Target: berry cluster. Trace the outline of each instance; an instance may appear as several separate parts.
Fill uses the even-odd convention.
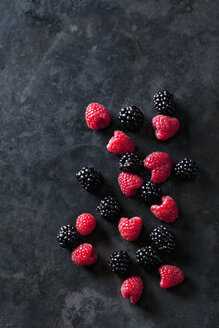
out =
[[[178,217],[178,207],[173,198],[163,193],[159,184],[163,183],[174,173],[176,177],[188,180],[193,178],[197,175],[198,169],[196,162],[188,156],[174,165],[169,155],[163,152],[153,152],[145,157],[135,152],[135,144],[124,132],[117,130],[109,141],[106,148],[109,152],[122,156],[119,162],[119,169],[123,172],[119,173],[118,182],[123,194],[128,197],[135,197],[141,200],[145,205],[150,206],[151,211],[158,219],[167,223],[173,223]],[[149,270],[157,269],[161,276],[160,283],[161,288],[169,288],[180,284],[184,279],[183,272],[177,267],[169,265],[162,265],[166,256],[174,251],[176,247],[176,236],[165,226],[161,225],[154,228],[145,239],[145,245],[136,251],[136,263]],[[82,213],[76,220],[75,226],[67,225],[61,227],[57,240],[62,248],[69,248],[72,252],[71,258],[74,263],[81,266],[91,265],[97,261],[98,255],[91,244],[84,242],[83,238],[93,232],[96,226],[96,219],[90,213]],[[157,140],[165,140],[171,138],[176,134],[180,126],[178,119],[171,116],[175,114],[176,108],[172,95],[166,91],[155,93],[153,99],[155,107],[159,114],[153,118],[152,123]],[[94,130],[106,128],[111,123],[111,115],[105,107],[97,103],[90,103],[86,110],[85,117],[88,127]],[[86,166],[76,173],[76,178],[85,190],[89,192],[98,191],[104,181],[102,174],[91,166]],[[122,127],[128,130],[137,130],[144,125],[144,113],[137,107],[133,105],[121,109],[118,117]],[[143,221],[140,217],[135,216],[131,218],[121,217],[118,224],[118,229],[122,238],[130,242],[135,241],[141,233]],[[113,251],[108,260],[108,265],[112,272],[122,275],[130,274],[131,262],[129,254],[124,250]],[[102,218],[112,220],[119,218],[121,207],[115,196],[107,195],[98,204],[96,210]],[[139,277],[131,276],[123,282],[121,289],[122,296],[129,299],[133,303],[138,302],[143,290],[143,281]],[[150,180],[145,182],[140,175],[143,170],[150,174]]]

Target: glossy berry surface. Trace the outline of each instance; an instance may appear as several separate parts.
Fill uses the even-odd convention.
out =
[[[198,172],[198,168],[197,163],[191,158],[187,157],[177,163],[174,168],[174,172],[175,176],[179,177],[183,179],[188,180],[195,178]]]
[[[175,236],[168,228],[161,225],[157,227],[150,233],[149,238],[152,244],[159,252],[166,253],[172,253],[176,246],[176,238]]]
[[[65,225],[60,228],[60,231],[57,237],[57,240],[60,246],[60,247],[65,248],[73,249],[79,245],[82,241],[82,239],[81,235],[77,232],[76,228],[70,225]]]
[[[121,251],[116,251],[111,254],[109,259],[108,262],[111,271],[120,274],[124,274],[128,273],[130,269],[131,261],[129,256],[127,252],[125,251],[119,250]]]
[[[173,95],[168,92],[169,91],[164,90],[163,92],[159,92],[157,93],[153,96],[153,100],[155,105],[156,110],[161,114],[170,116],[174,115],[175,111],[175,104],[173,100]]]
[[[102,218],[111,219],[118,217],[118,215],[120,211],[121,208],[119,203],[118,202],[114,197],[110,196],[107,196],[103,199],[102,199],[97,207],[97,211],[98,211]]]
[[[92,191],[96,191],[101,185],[103,181],[103,177],[101,173],[95,170],[94,168],[90,167],[83,167],[80,171],[76,173],[76,177],[77,179],[86,191],[90,192]]]
[[[119,114],[119,119],[121,123],[122,127],[126,128],[130,130],[136,130],[140,128],[143,124],[144,120],[144,117],[142,111],[137,107],[133,105],[128,107],[122,108]]]
[[[142,266],[148,269],[152,269],[158,267],[161,263],[162,262],[161,258],[159,254],[155,248],[151,246],[146,246],[137,250],[136,255],[136,262]]]
[[[119,162],[119,169],[124,172],[137,173],[143,169],[143,160],[141,156],[134,153],[125,153],[127,154],[123,155]]]
[[[150,181],[149,181],[145,183],[144,183],[141,188],[139,192],[139,197],[142,202],[149,206],[153,204],[155,204],[159,202],[161,198],[162,194],[161,188],[156,184]]]

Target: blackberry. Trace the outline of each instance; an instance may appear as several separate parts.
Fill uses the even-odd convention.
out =
[[[197,175],[198,169],[197,163],[191,158],[185,157],[187,158],[185,158],[177,163],[174,168],[174,174],[179,177],[184,179],[189,180],[193,178]]]
[[[94,191],[98,189],[102,183],[103,182],[103,178],[102,174],[91,167],[83,167],[80,171],[76,173],[77,180],[79,181],[84,188],[86,190],[90,192],[90,191]]]
[[[124,172],[126,172],[137,173],[143,169],[143,159],[138,155],[134,153],[127,153],[121,157],[119,164],[119,169]]]
[[[153,97],[153,99],[155,106],[156,109],[159,113],[160,114],[171,116],[175,113],[175,104],[173,100],[173,97],[168,91],[164,90],[166,91],[156,93]]]
[[[70,225],[65,225],[60,228],[60,231],[57,237],[58,242],[60,246],[60,247],[67,248],[71,249],[71,250],[78,246],[78,245],[82,243],[82,239],[81,235],[77,232],[76,228]]]
[[[111,219],[118,216],[120,209],[120,205],[117,200],[113,197],[110,196],[106,196],[103,200],[102,199],[97,207],[97,210],[101,216],[102,217],[107,219]]]
[[[136,260],[137,264],[139,264],[148,269],[152,269],[158,267],[161,263],[162,261],[160,256],[156,249],[151,246],[146,246],[136,251]]]
[[[128,129],[131,130],[135,130],[139,128],[143,125],[144,119],[144,118],[143,114],[141,110],[135,106],[130,106],[128,107],[122,108],[119,114],[119,119],[123,127]]]
[[[147,181],[149,182],[144,183],[141,188],[139,193],[139,197],[143,203],[144,201],[144,203],[149,206],[155,204],[159,202],[162,195],[162,193],[161,189],[157,184],[150,182],[152,181]]]
[[[130,269],[130,265],[131,263],[130,258],[127,252],[125,251],[117,251],[112,253],[108,261],[109,266],[112,272],[123,274],[128,273]]]
[[[155,228],[154,229],[150,234],[150,239],[153,245],[158,251],[163,252],[170,253],[174,250],[176,246],[175,239],[176,239],[174,234],[167,228],[166,227],[161,225]]]

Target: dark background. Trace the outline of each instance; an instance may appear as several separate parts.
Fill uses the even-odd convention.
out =
[[[217,179],[218,157],[217,90],[216,64],[218,51],[217,1],[167,1],[127,1],[20,0],[16,1],[0,0],[0,84],[1,136],[0,140],[1,266],[1,295],[0,328],[91,328],[111,327],[170,328],[174,327],[211,328],[218,326],[217,315],[218,234]],[[147,273],[133,265],[133,273],[143,276],[144,292],[139,303],[134,305],[120,296],[122,279],[110,272],[106,265],[106,260],[113,250],[126,249],[133,259],[137,248],[145,242],[131,243],[121,239],[115,224],[103,220],[96,213],[95,208],[100,199],[110,192],[116,195],[124,208],[122,215],[143,217],[145,233],[160,223],[147,208],[134,199],[129,199],[122,195],[116,181],[119,172],[117,166],[119,157],[106,151],[106,145],[114,130],[120,128],[117,117],[120,107],[131,104],[139,106],[145,114],[145,124],[139,133],[129,133],[140,151],[146,155],[154,151],[167,151],[175,162],[190,155],[198,162],[200,169],[197,179],[188,183],[171,179],[163,185],[164,194],[172,195],[179,205],[180,214],[178,220],[170,226],[177,236],[179,245],[176,255],[168,258],[165,263],[179,265],[187,276],[183,284],[170,290],[162,290],[159,286],[159,275]],[[89,268],[78,267],[71,262],[69,252],[58,247],[56,236],[60,226],[67,223],[74,223],[77,216],[83,212],[89,212],[95,215],[98,221],[98,229],[86,240],[94,245],[100,256],[99,262]],[[171,140],[164,143],[156,141],[151,126],[151,119],[156,113],[153,108],[152,97],[154,93],[165,88],[174,93],[178,106],[177,116],[181,123],[180,132]],[[110,127],[97,133],[87,128],[83,114],[87,104],[94,101],[100,102],[112,113],[113,121]],[[103,172],[106,182],[104,188],[96,195],[86,193],[75,180],[74,173],[84,165],[92,165]]]

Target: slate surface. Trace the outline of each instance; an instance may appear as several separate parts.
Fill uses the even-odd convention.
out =
[[[0,328],[70,328],[109,327],[170,328],[174,327],[203,328],[213,328],[217,326],[218,223],[217,170],[219,164],[218,155],[218,123],[216,75],[218,25],[216,17],[218,7],[216,1],[167,1],[127,1],[20,0],[16,1],[0,0],[0,90],[1,130],[0,149],[1,259]],[[178,237],[179,249],[174,257],[169,258],[168,263],[179,265],[185,273],[186,279],[183,285],[168,291],[159,288],[159,276],[153,275],[133,266],[133,273],[143,276],[145,286],[144,293],[138,305],[132,305],[120,296],[121,279],[108,271],[105,261],[113,250],[126,249],[133,259],[140,242],[132,244],[121,239],[115,224],[104,221],[95,213],[95,208],[102,196],[111,192],[116,195],[124,208],[123,215],[131,216],[138,215],[143,218],[146,232],[159,223],[147,208],[134,199],[127,199],[122,195],[116,182],[118,157],[107,152],[105,148],[108,139],[119,126],[117,115],[120,107],[131,104],[139,106],[145,113],[145,125],[138,134],[130,133],[139,150],[146,154],[156,150],[169,152],[174,162],[190,154],[200,165],[199,175],[195,181],[186,183],[171,179],[163,185],[164,193],[172,195],[179,205],[180,217],[171,227]],[[59,248],[56,241],[56,235],[60,226],[66,223],[73,223],[78,214],[87,211],[95,214],[99,223],[97,229],[87,240],[94,244],[100,256],[100,261],[89,269],[73,266],[68,252]],[[155,115],[151,98],[155,92],[164,88],[173,92],[178,102],[178,116],[181,122],[180,132],[173,140],[163,143],[156,141],[151,130],[151,118]],[[102,103],[113,113],[113,123],[106,131],[96,132],[87,129],[84,120],[84,111],[87,104],[94,101]],[[106,181],[102,191],[97,195],[88,194],[80,187],[73,174],[87,163],[102,171]]]

